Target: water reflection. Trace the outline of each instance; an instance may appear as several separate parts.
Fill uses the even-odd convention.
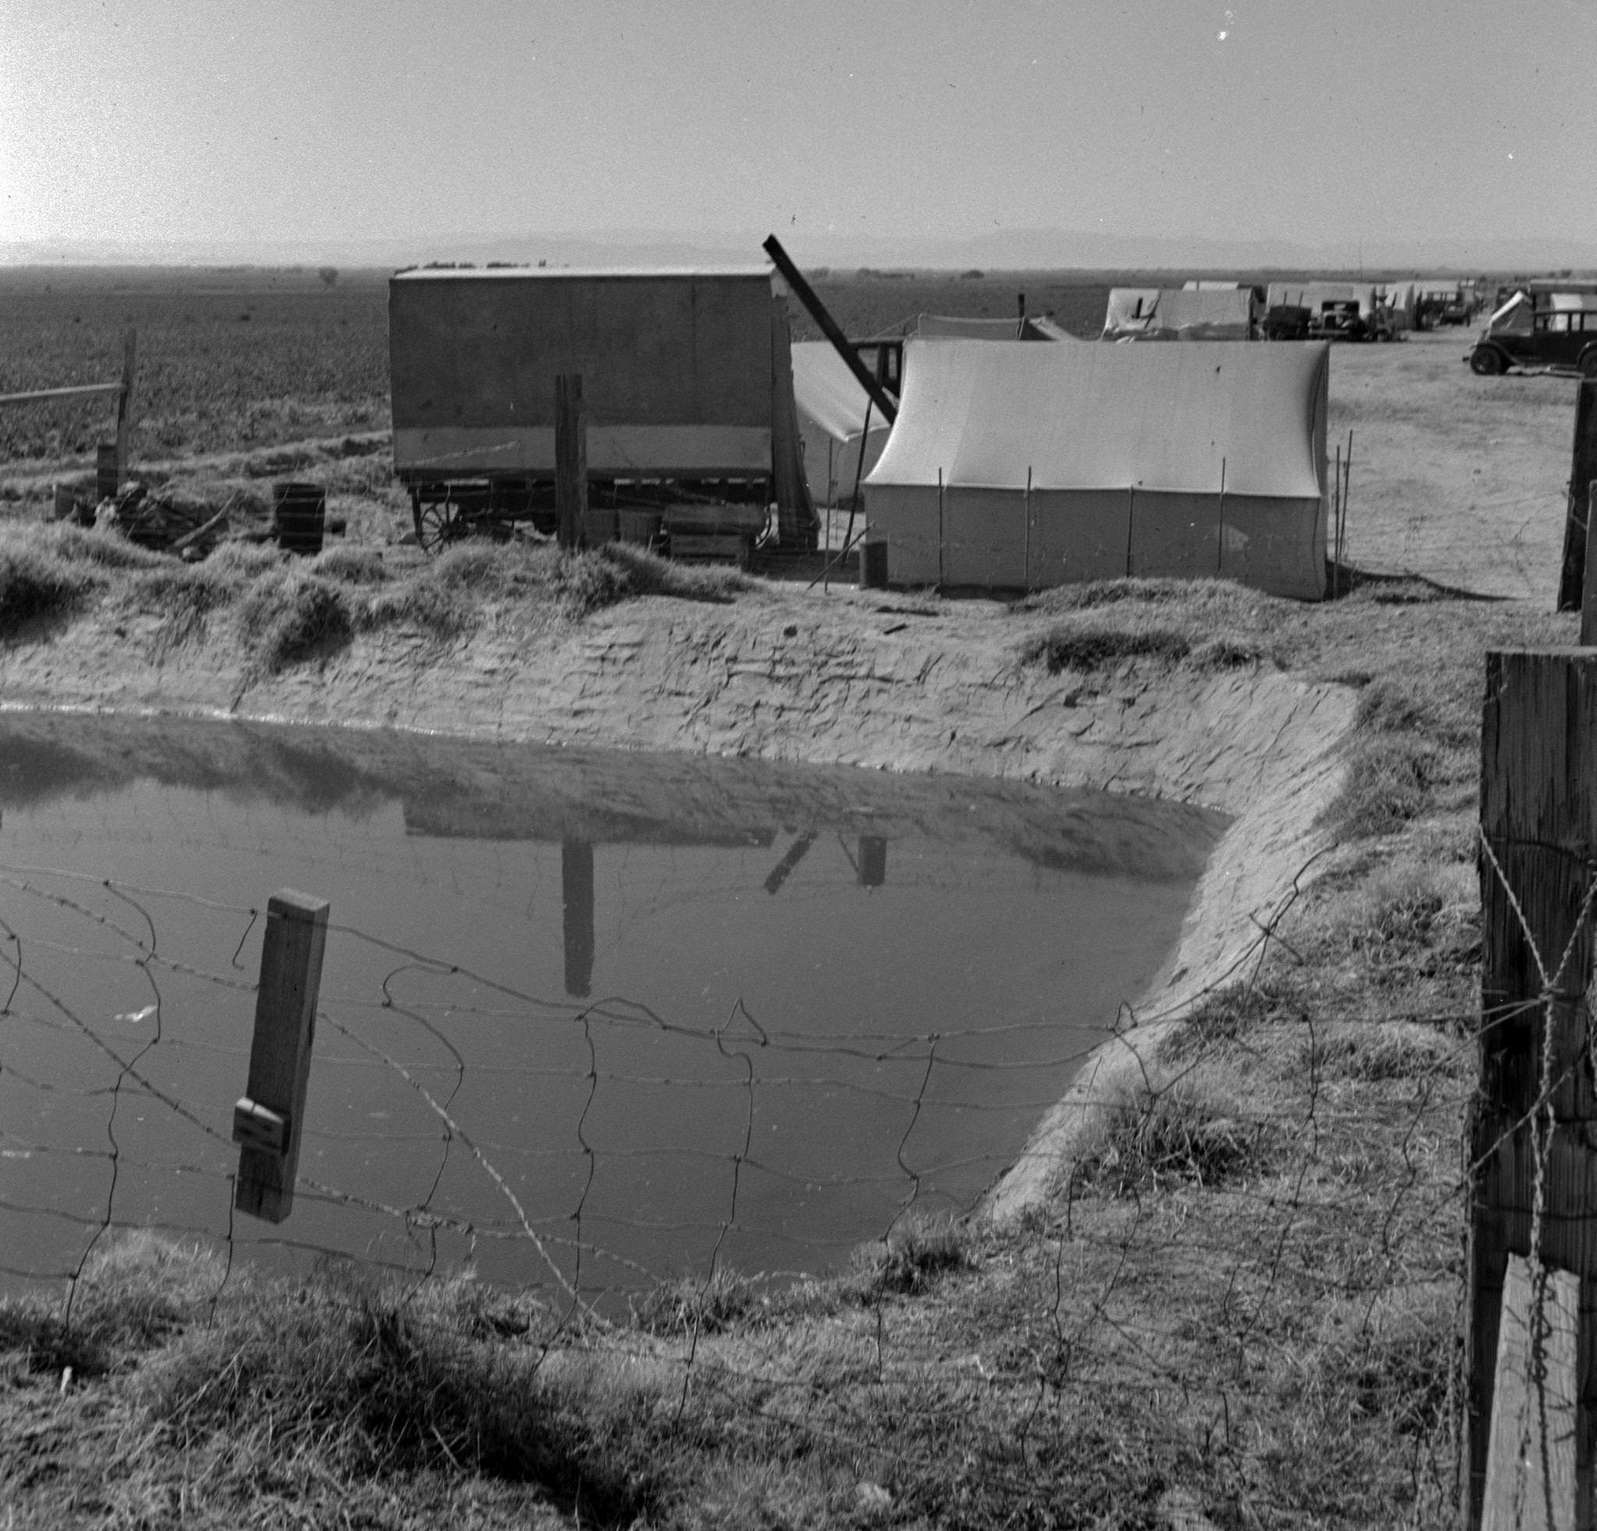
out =
[[[1190,808],[957,779],[484,745],[397,735],[13,715],[0,718],[0,856],[16,1003],[0,1023],[1,1267],[60,1276],[101,1226],[152,1225],[219,1236],[227,1227],[230,1110],[244,1083],[259,932],[253,913],[281,885],[327,897],[333,908],[295,1214],[288,1228],[239,1227],[234,1239],[257,1259],[330,1249],[419,1269],[469,1258],[500,1280],[542,1280],[532,1236],[573,1282],[610,1289],[718,1259],[749,1270],[829,1269],[907,1210],[964,1209],[1008,1162],[1083,1055],[1164,958],[1220,821]]]

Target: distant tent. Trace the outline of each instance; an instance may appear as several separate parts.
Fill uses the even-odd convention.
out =
[[[1255,337],[1257,313],[1252,289],[1233,286],[1155,290],[1150,303],[1146,290],[1121,289],[1111,293],[1103,339],[1246,340]],[[1135,292],[1139,300],[1126,314],[1124,304],[1117,310],[1116,297]]]
[[[912,334],[927,338],[951,338],[1002,341],[1006,340],[1051,341],[1075,338],[1044,316],[1027,316],[1008,319],[920,314]]]
[[[895,431],[864,488],[870,535],[887,543],[887,578],[892,584],[1027,589],[1122,576],[1228,577],[1278,595],[1321,599],[1326,580],[1328,347],[1230,344],[1001,346],[912,340],[906,344],[904,390]]]
[[[795,398],[803,448],[804,469],[812,502],[816,505],[847,504],[855,493],[858,479],[873,467],[887,441],[891,426],[870,404],[869,395],[829,341],[793,343],[791,348]],[[864,439],[863,469],[861,454],[861,435]]]
[[[1115,338],[1144,330],[1152,318],[1160,298],[1160,290],[1155,288],[1117,288],[1110,291],[1107,302],[1103,338]]]
[[[1394,332],[1401,332],[1414,327],[1415,311],[1419,291],[1418,284],[1413,281],[1398,281],[1385,284],[1379,293],[1387,307]]]

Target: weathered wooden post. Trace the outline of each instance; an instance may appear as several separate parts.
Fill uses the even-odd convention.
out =
[[[329,906],[326,901],[285,888],[272,896],[268,904],[246,1095],[235,1104],[233,1138],[241,1147],[234,1203],[238,1210],[273,1222],[282,1222],[291,1211],[304,1115]]]
[[[1597,479],[1597,380],[1582,380],[1577,392],[1571,474],[1569,484],[1561,577],[1556,610],[1561,612],[1581,609],[1589,529],[1586,517],[1591,483]]]
[[[130,327],[124,334],[123,368],[118,401],[115,446],[119,477],[126,477],[130,471],[136,355],[136,331]]]
[[[1482,1016],[1479,1032],[1480,1081],[1470,1129],[1471,1182],[1467,1378],[1468,1505],[1470,1525],[1482,1525],[1505,1279],[1511,1255],[1527,1257],[1533,1270],[1568,1271],[1578,1282],[1579,1348],[1574,1450],[1577,1513],[1553,1524],[1593,1527],[1594,1426],[1597,1420],[1597,1112],[1587,989],[1593,969],[1593,906],[1597,885],[1597,651],[1559,649],[1488,653],[1482,746],[1480,875],[1483,919]]]
[[[1580,644],[1584,647],[1597,645],[1597,559],[1584,558],[1581,609]],[[1587,501],[1587,527],[1591,526],[1597,514],[1597,478],[1588,486]]]
[[[581,374],[558,374],[555,381],[555,419],[557,542],[562,549],[575,550],[583,546],[588,508],[586,421]]]

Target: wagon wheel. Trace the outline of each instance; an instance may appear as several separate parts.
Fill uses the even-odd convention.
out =
[[[420,546],[427,552],[435,552],[444,544],[457,538],[462,532],[455,506],[448,501],[425,504],[420,510],[417,517],[417,535]]]

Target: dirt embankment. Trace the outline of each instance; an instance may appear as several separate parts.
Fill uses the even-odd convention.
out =
[[[1202,878],[1176,954],[1134,1013],[1139,1026],[1176,1014],[1202,991],[1243,970],[1298,879],[1325,847],[1316,817],[1340,785],[1339,744],[1353,718],[1353,695],[1342,687],[1308,685],[1263,667],[1208,669],[1125,660],[1090,676],[1021,662],[1020,648],[1047,623],[988,603],[929,603],[843,588],[822,592],[765,584],[727,604],[639,600],[562,629],[519,631],[507,620],[450,645],[400,631],[360,637],[321,661],[252,680],[241,649],[223,634],[165,649],[156,619],[94,617],[0,650],[0,689],[5,705],[218,716],[414,730],[482,739],[699,753],[1013,779],[1162,797],[1215,809],[1233,817]],[[994,1211],[1009,1214],[1043,1191],[1114,1077],[1137,1066],[1133,1049],[1119,1040],[1101,1050],[993,1199]]]

